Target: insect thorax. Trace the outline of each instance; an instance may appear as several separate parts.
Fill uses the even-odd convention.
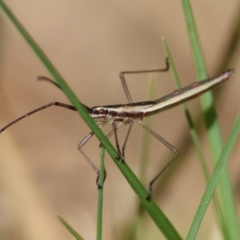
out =
[[[123,121],[127,119],[138,120],[143,118],[144,116],[144,112],[140,111],[133,111],[127,107],[122,105],[114,105],[112,106],[101,106],[93,107],[92,110],[91,117],[97,120],[98,119],[113,119],[116,121]]]

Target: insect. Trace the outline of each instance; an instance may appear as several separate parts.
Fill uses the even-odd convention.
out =
[[[171,108],[198,96],[199,95],[228,80],[234,71],[235,70],[229,69],[221,74],[205,80],[197,82],[175,91],[160,98],[152,101],[137,102],[133,103],[125,78],[125,74],[133,74],[157,72],[165,72],[169,70],[169,64],[166,58],[166,67],[162,69],[135,71],[126,71],[120,73],[120,78],[127,98],[129,103],[127,104],[122,104],[101,106],[89,107],[84,105],[90,116],[99,123],[98,127],[101,128],[107,123],[112,124],[112,130],[107,135],[108,138],[114,135],[115,137],[116,146],[118,153],[117,160],[124,162],[125,160],[125,150],[128,138],[132,128],[133,123],[136,119],[144,129],[167,147],[174,155],[172,158],[150,182],[149,185],[149,191],[147,199],[150,199],[152,195],[153,185],[166,169],[168,168],[178,155],[178,150],[166,140],[158,134],[142,123],[143,118],[153,115]],[[25,118],[35,113],[50,107],[53,106],[57,106],[76,111],[75,107],[64,103],[56,102],[51,102],[32,111],[16,119],[8,124],[0,130],[1,133],[12,125]],[[95,133],[91,132],[78,144],[78,150],[96,172],[98,176],[97,179],[97,183],[98,187],[101,187],[98,182],[100,171],[89,157],[85,153],[82,148]],[[123,145],[121,149],[118,141],[117,130],[123,124],[129,126]],[[40,77],[37,79],[50,82],[60,88],[54,81],[46,77]]]

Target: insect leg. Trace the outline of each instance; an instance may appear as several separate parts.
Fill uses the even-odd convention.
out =
[[[122,159],[123,162],[124,160],[123,161],[121,154],[122,156],[120,149],[120,147],[117,134],[117,128],[118,128],[115,122],[113,121],[112,123],[113,131],[115,138],[116,147],[118,152],[118,156],[115,158],[118,160]]]
[[[153,190],[152,187],[155,182],[163,173],[173,162],[178,155],[179,153],[177,149],[175,148],[167,141],[155,132],[140,122],[140,125],[147,131],[152,135],[155,137],[161,142],[170,150],[176,155],[172,157],[172,158],[161,170],[150,182],[149,185],[149,191],[148,195],[146,199],[151,199],[152,194]]]
[[[93,130],[92,132],[90,132],[87,136],[82,139],[78,145],[78,149],[81,154],[87,161],[97,174],[97,178],[96,182],[99,189],[101,187],[98,183],[100,172],[100,171],[92,161],[85,153],[82,149],[82,148],[94,134]],[[108,122],[104,122],[97,126],[100,128],[101,128]],[[106,172],[105,170],[104,177],[104,181],[106,177]]]
[[[93,162],[85,153],[82,149],[82,148],[94,134],[95,133],[91,132],[83,139],[82,139],[78,145],[78,149],[81,154],[87,161],[97,174],[96,183],[98,187],[98,189],[103,187],[99,184],[99,179],[100,171],[96,165]],[[106,135],[108,139],[109,138],[111,137],[115,130],[113,129]],[[101,128],[108,122],[103,122],[97,127]],[[106,170],[105,169],[104,176],[104,181],[105,181],[107,174]],[[101,155],[101,151],[102,145],[100,142],[99,147],[100,153]],[[117,130],[122,123],[122,122],[116,126],[116,128]]]
[[[128,87],[126,82],[125,77],[124,75],[127,74],[135,74],[146,73],[161,72],[165,72],[169,70],[169,63],[167,57],[166,60],[166,67],[162,69],[143,70],[135,71],[123,71],[119,74],[122,84],[124,90],[129,103],[133,103]]]
[[[98,187],[98,189],[103,187],[99,184],[99,179],[100,175],[98,174],[97,176],[96,183]],[[113,129],[105,136],[108,138],[110,138],[114,132],[115,130]],[[101,156],[102,153],[102,149],[103,147],[101,143],[99,145],[99,150]],[[107,173],[105,169],[104,176],[104,182],[106,178],[107,177]],[[117,130],[123,122],[121,122],[116,126],[116,130]]]
[[[125,139],[124,143],[122,147],[122,154],[121,155],[123,160],[125,161],[125,150],[127,142],[129,136],[133,125],[133,121],[132,120],[128,120],[127,124],[128,123],[129,124],[129,128],[126,136]]]
[[[113,120],[112,125],[115,138],[116,146],[118,152],[118,156],[116,158],[117,160],[121,160],[123,163],[125,160],[125,149],[128,138],[133,124],[133,121],[128,119],[125,120],[117,125],[116,124]],[[117,130],[118,128],[122,123],[126,124],[130,124],[127,134],[125,138],[124,143],[122,147],[122,151],[121,152],[120,147],[117,134]]]

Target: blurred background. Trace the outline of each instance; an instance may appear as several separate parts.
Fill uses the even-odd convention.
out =
[[[160,37],[165,37],[168,43],[183,86],[196,81],[196,75],[190,49],[182,7],[180,1],[124,1],[104,1],[8,0],[7,4],[44,51],[83,103],[90,106],[128,103],[119,78],[119,72],[126,70],[140,70],[165,67],[165,56]],[[96,174],[77,150],[77,145],[90,131],[77,113],[56,107],[52,107],[34,115],[14,125],[0,136],[0,230],[4,240],[73,239],[57,219],[56,214],[62,215],[85,239],[94,239],[96,234],[97,189],[95,182]],[[239,109],[239,91],[240,87],[238,31],[240,6],[238,0],[216,1],[201,0],[191,2],[208,70],[209,76],[219,73],[230,67],[235,69],[235,73],[229,82],[214,90],[216,104],[222,135],[225,142]],[[184,113],[181,106],[151,117],[151,128],[175,146],[180,152],[179,158],[154,187],[154,199],[183,237],[185,238],[205,188],[205,183],[197,157],[193,147]],[[40,106],[55,101],[68,103],[67,99],[59,89],[45,82],[37,82],[36,78],[40,75],[51,77],[43,65],[1,10],[0,22],[0,128],[18,117]],[[108,175],[105,185],[104,206],[103,239],[125,240],[134,222],[139,203],[138,199],[111,159],[106,153],[106,167]],[[154,139],[150,137],[145,186],[158,171],[172,156],[171,152]],[[143,129],[135,123],[126,148],[126,161],[137,175],[139,170],[139,160],[143,152]],[[149,75],[126,76],[134,102],[149,100]],[[212,171],[212,164],[198,98],[188,103],[197,127],[206,158]],[[239,147],[235,147],[229,160],[229,168],[237,206],[240,207],[240,178]],[[215,224],[213,210],[209,208],[201,226],[197,239],[221,239]],[[156,99],[176,89],[170,72],[157,75]],[[144,229],[140,239],[165,239],[145,212],[143,213]],[[99,160],[99,142],[93,137],[83,149],[98,166]],[[122,127],[119,131],[120,142],[123,142],[128,127]],[[106,133],[112,129],[108,126],[103,129]]]

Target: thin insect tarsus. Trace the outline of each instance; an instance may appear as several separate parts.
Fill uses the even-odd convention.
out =
[[[121,158],[121,155],[118,155],[114,158],[117,160],[121,160],[122,156]]]
[[[147,196],[146,199],[148,201],[150,201],[152,198],[152,187],[150,191],[150,188]]]
[[[97,174],[96,183],[98,190],[103,188],[103,185],[101,185],[99,181],[100,181],[100,169]],[[107,174],[106,170],[104,168],[104,174],[103,183],[101,184],[104,184],[105,180],[106,180]]]

